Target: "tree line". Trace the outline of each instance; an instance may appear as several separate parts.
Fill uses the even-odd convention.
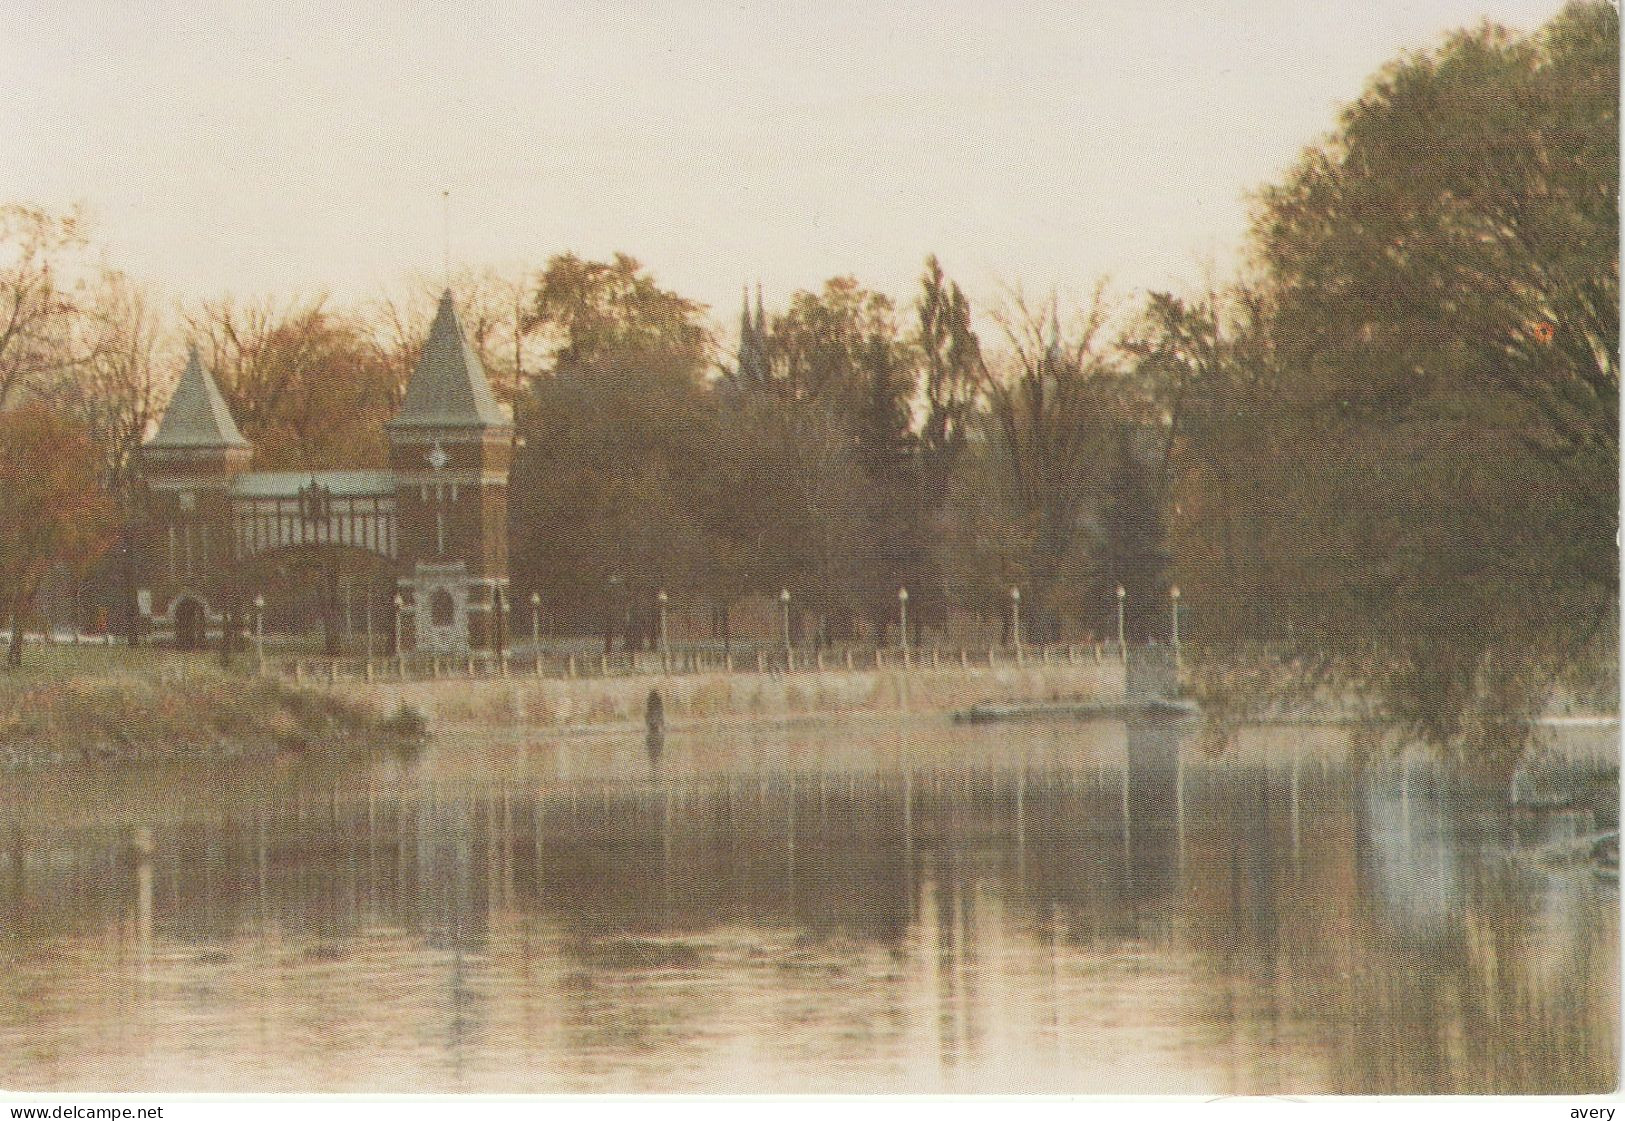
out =
[[[1024,639],[1085,632],[1113,638],[1119,586],[1133,640],[1165,627],[1170,585],[1182,586],[1192,633],[1210,643],[1265,642],[1392,697],[1394,712],[1441,736],[1460,735],[1472,712],[1519,712],[1584,651],[1609,646],[1618,627],[1618,14],[1609,3],[1576,2],[1528,36],[1485,25],[1389,63],[1282,180],[1258,190],[1242,268],[1208,291],[1113,300],[1103,284],[1078,303],[1020,293],[977,307],[934,257],[900,299],[841,275],[768,306],[748,292],[737,329],[715,330],[706,308],[667,287],[629,255],[599,262],[564,253],[532,270],[454,276],[463,323],[522,439],[512,475],[510,523],[515,592],[541,594],[553,625],[633,644],[652,642],[659,591],[711,604],[725,632],[728,605],[789,589],[803,639],[836,641],[895,622],[899,587],[908,587],[914,626],[941,626],[953,608],[1008,622],[1009,589],[1021,589]],[[98,265],[80,219],[12,206],[0,211],[7,266],[0,280],[0,410],[23,415],[25,400],[78,427],[116,533],[129,506],[132,454],[159,409],[183,339],[200,345],[263,468],[383,463],[382,421],[394,410],[426,329],[437,284],[343,308],[326,299],[194,302],[167,316],[137,284]],[[7,575],[4,606],[25,604],[28,579]]]
[[[1124,565],[1104,497],[1114,482],[1146,494],[1145,434],[1156,422],[1128,390],[1127,369],[1104,338],[1105,304],[1098,298],[1079,323],[1064,323],[1056,307],[1035,311],[1017,296],[998,315],[1006,344],[992,355],[981,343],[968,299],[935,258],[927,260],[914,297],[902,304],[845,276],[792,295],[781,312],[744,300],[736,348],[723,355],[704,327],[699,306],[661,287],[629,257],[599,264],[565,256],[551,261],[538,283],[537,317],[560,330],[552,367],[515,411],[523,445],[512,480],[514,574],[576,628],[624,622],[629,642],[653,642],[659,591],[701,598],[715,608],[723,638],[730,604],[789,591],[798,638],[837,641],[896,628],[899,589],[909,589],[913,629],[943,626],[952,606],[1005,621],[1010,588],[1027,595],[1027,639],[1054,639],[1064,626],[1094,627],[1116,606],[1100,589],[1124,579],[1149,601],[1166,562],[1147,548],[1144,564]]]

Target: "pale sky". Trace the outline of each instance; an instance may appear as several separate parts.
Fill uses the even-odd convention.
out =
[[[541,264],[554,252],[633,253],[666,285],[713,306],[721,323],[733,322],[742,282],[762,280],[771,305],[838,272],[910,299],[925,254],[935,251],[975,299],[1008,284],[1081,295],[1106,274],[1119,292],[1199,284],[1207,261],[1228,272],[1245,225],[1247,192],[1279,177],[1384,61],[1486,17],[1526,31],[1551,18],[1560,0],[1374,0],[1368,3],[1033,0],[789,0],[418,4],[405,0],[233,0],[229,3],[2,0],[0,17],[0,200],[89,205],[114,263],[180,297],[328,290],[345,299],[369,296],[414,270],[441,270],[441,189],[449,189],[454,264]]]

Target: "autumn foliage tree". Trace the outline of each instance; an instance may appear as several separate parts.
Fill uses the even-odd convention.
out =
[[[1430,738],[1515,756],[1553,681],[1589,652],[1613,649],[1617,625],[1619,421],[1618,169],[1619,25],[1612,5],[1573,3],[1536,34],[1521,37],[1491,26],[1450,36],[1438,50],[1406,56],[1379,72],[1328,140],[1309,149],[1291,175],[1262,193],[1253,238],[1258,272],[1224,310],[1163,304],[1157,340],[1172,371],[1191,388],[1183,418],[1182,566],[1191,583],[1222,589],[1243,577],[1246,596],[1213,595],[1205,621],[1210,637],[1287,639],[1385,700],[1391,713]]]
[[[466,268],[454,271],[448,278],[415,274],[360,307],[355,317],[378,362],[390,370],[393,383],[404,386],[419,358],[442,292],[449,288],[453,295],[467,342],[479,358],[498,401],[512,406],[528,392],[535,377],[545,372],[548,362],[547,345],[534,312],[534,278],[528,271]]]
[[[384,426],[398,405],[410,366],[387,360],[358,317],[331,308],[324,296],[279,303],[271,300],[241,301],[228,298],[201,303],[185,312],[185,325],[215,377],[244,436],[255,446],[255,465],[260,470],[380,466],[388,461]]]
[[[709,545],[700,501],[705,489],[700,477],[710,444],[710,402],[702,381],[713,344],[699,305],[661,286],[637,261],[625,255],[600,263],[565,253],[552,259],[534,283],[530,327],[552,352],[548,368],[516,406],[516,425],[524,441],[515,459],[511,508],[513,561],[520,583],[539,592],[555,617],[578,629],[601,629],[607,648],[619,634],[632,643],[652,640],[658,591],[692,588]]]
[[[97,559],[110,542],[115,513],[99,481],[99,456],[82,426],[37,402],[0,413],[0,613],[12,626],[7,665],[20,665],[23,629],[46,577],[58,566],[79,571]]]

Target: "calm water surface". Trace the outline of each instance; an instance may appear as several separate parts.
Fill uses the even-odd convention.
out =
[[[341,769],[297,763],[0,778],[0,1082],[8,1090],[385,1091],[1065,1091],[1090,1093],[1569,1092],[1613,1087],[1619,1046],[1618,890],[1549,844],[1595,828],[1585,814],[1521,819],[1483,808],[1426,765],[1351,774],[1336,730],[1256,728],[1225,758],[1211,759],[1172,725],[1105,723],[959,728],[920,718],[776,726],[673,737],[654,776],[639,735],[544,740],[509,735],[436,743],[420,759]]]

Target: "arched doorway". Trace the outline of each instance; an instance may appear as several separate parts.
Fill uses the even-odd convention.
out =
[[[205,639],[205,614],[203,606],[195,599],[188,597],[178,601],[174,610],[177,648],[184,650],[197,650],[203,647]]]

